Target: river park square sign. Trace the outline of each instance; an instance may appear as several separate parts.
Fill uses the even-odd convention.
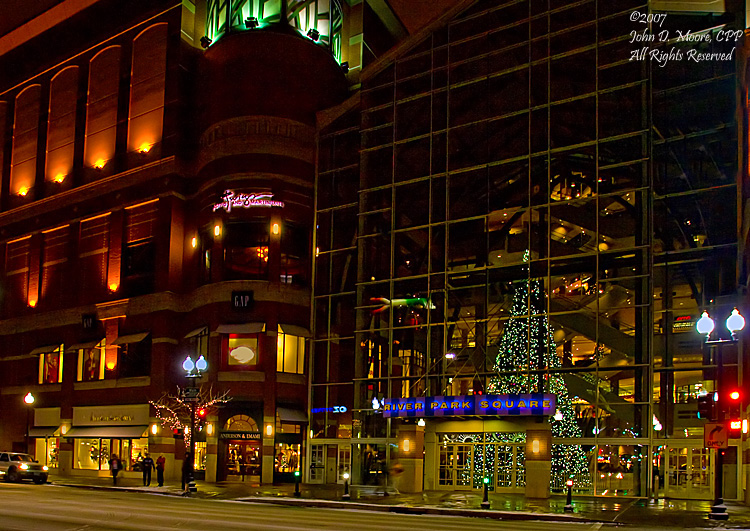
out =
[[[402,398],[386,398],[383,402],[383,417],[429,417],[452,416],[537,416],[554,415],[556,408],[556,398],[554,394],[532,393],[526,394],[447,396]]]

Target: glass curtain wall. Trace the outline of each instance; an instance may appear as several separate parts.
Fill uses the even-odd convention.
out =
[[[680,405],[692,403],[701,389],[710,389],[710,353],[702,353],[693,322],[703,305],[727,303],[736,292],[736,149],[733,64],[692,69],[679,62],[662,69],[648,61],[630,61],[631,12],[649,10],[643,2],[606,0],[577,2],[485,0],[478,3],[377,74],[363,80],[360,114],[344,115],[321,135],[318,185],[315,278],[315,332],[312,407],[325,412],[313,414],[313,437],[336,437],[341,423],[349,423],[359,445],[394,445],[398,420],[388,420],[372,407],[376,398],[487,393],[508,388],[568,395],[559,420],[550,419],[553,435],[553,491],[562,491],[569,469],[555,471],[555,461],[576,454],[579,491],[608,495],[646,495],[653,438],[696,436],[702,428],[695,409],[686,413],[696,430],[677,430]],[[523,462],[505,447],[505,435],[484,434],[514,463],[514,471],[495,471],[497,487],[522,486]],[[712,26],[712,16],[674,20],[679,24]],[[346,405],[354,414],[346,418],[332,412],[335,405]],[[482,451],[474,440],[457,454]],[[447,471],[438,477],[455,482],[457,471]],[[354,386],[348,382],[347,366],[353,367]],[[720,203],[730,215],[722,222]]]

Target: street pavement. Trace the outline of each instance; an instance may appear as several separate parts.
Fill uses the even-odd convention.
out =
[[[234,530],[347,530],[368,531],[424,529],[434,531],[512,531],[598,531],[603,527],[600,523],[517,521],[505,521],[445,516],[394,514],[352,510],[335,510],[310,507],[283,507],[271,505],[242,503],[236,501],[161,495],[118,489],[75,489],[51,485],[15,484],[1,483],[0,488],[0,529],[10,531],[53,531],[74,530],[97,531],[159,531],[179,529],[197,529],[211,531]]]
[[[198,481],[198,493],[190,494],[192,499],[241,502],[255,506],[285,505],[298,508],[352,509],[388,513],[449,516],[468,516],[516,521],[527,520],[607,524],[624,524],[626,528],[646,528],[663,529],[668,527],[702,529],[711,528],[750,529],[750,508],[738,503],[728,503],[729,522],[715,522],[707,519],[710,501],[666,500],[656,501],[632,498],[613,498],[582,496],[573,496],[574,513],[564,513],[565,496],[553,496],[545,500],[529,499],[517,494],[489,493],[490,511],[480,510],[481,491],[430,491],[414,494],[401,494],[391,488],[385,497],[382,488],[355,486],[351,487],[351,501],[341,501],[343,485],[300,485],[301,497],[294,497],[294,485],[266,486],[237,481],[214,484]],[[174,498],[182,495],[179,484],[168,483],[163,487],[143,487],[139,478],[118,479],[118,487],[114,488],[109,478],[82,478],[60,477],[52,475],[49,480],[53,485],[83,488],[91,490],[137,494],[161,494]]]

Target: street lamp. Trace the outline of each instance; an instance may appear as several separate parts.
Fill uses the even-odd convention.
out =
[[[191,462],[189,468],[191,472],[190,478],[185,478],[189,480],[188,487],[189,492],[197,492],[197,486],[194,479],[194,474],[196,454],[196,437],[195,404],[199,397],[199,393],[197,393],[196,379],[201,377],[203,372],[207,370],[208,364],[202,353],[195,362],[190,356],[187,356],[182,365],[183,368],[186,372],[186,377],[191,381],[191,393],[183,392],[183,399],[190,402],[190,458]]]
[[[31,453],[30,450],[30,421],[32,406],[35,401],[34,395],[29,391],[24,397],[24,402],[27,407],[27,414],[26,437],[26,445],[27,453]]]
[[[568,479],[566,482],[567,489],[567,493],[566,504],[564,507],[564,512],[573,512],[572,499],[572,493],[573,479]]]
[[[488,499],[488,493],[489,477],[484,476],[483,479],[483,499],[480,505],[482,509],[490,509],[490,503]]]
[[[344,483],[344,493],[342,497],[343,501],[349,501],[350,499],[349,486],[349,478],[350,476],[348,472],[343,473]]]
[[[717,345],[716,354],[715,390],[722,390],[724,385],[723,378],[723,365],[722,346],[727,343],[735,344],[739,341],[737,334],[745,327],[745,320],[740,314],[736,306],[724,323],[731,334],[731,339],[710,339],[711,334],[714,330],[715,324],[706,311],[703,312],[701,317],[696,324],[696,330],[705,337],[704,343],[711,346]],[[728,520],[728,514],[723,499],[723,456],[721,448],[716,448],[714,487],[715,493],[714,499],[708,519],[721,520]],[[723,410],[720,405],[719,410],[720,418],[716,419],[719,423],[724,423],[726,419]]]

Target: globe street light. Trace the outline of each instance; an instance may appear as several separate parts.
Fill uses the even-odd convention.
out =
[[[199,398],[200,393],[198,392],[196,384],[196,379],[201,377],[203,372],[207,370],[208,364],[202,353],[195,362],[189,355],[183,362],[182,367],[186,372],[186,377],[190,380],[192,385],[190,389],[183,389],[182,396],[183,400],[190,403],[190,459],[192,462],[189,467],[191,474],[188,479],[188,488],[189,492],[197,492],[197,488],[194,478],[194,474],[196,459],[196,420],[195,422],[196,409],[195,405]]]
[[[26,445],[27,453],[31,453],[30,450],[30,421],[32,406],[35,401],[34,395],[29,391],[24,397],[24,402],[27,407],[27,414],[26,437]]]
[[[716,325],[705,310],[701,317],[696,324],[696,329],[700,334],[705,336],[704,343],[711,346],[716,346],[715,366],[716,365],[714,382],[715,390],[723,389],[723,365],[722,346],[727,343],[735,344],[739,341],[737,334],[745,327],[745,320],[735,306],[725,323],[726,328],[731,334],[731,339],[718,338],[713,340],[709,339]],[[723,456],[722,449],[717,447],[716,451],[715,466],[714,500],[709,515],[709,519],[720,520],[729,520],[723,500]],[[724,424],[726,420],[725,410],[720,406],[719,411],[719,418],[713,418],[710,420]],[[739,400],[739,393],[731,399]]]

